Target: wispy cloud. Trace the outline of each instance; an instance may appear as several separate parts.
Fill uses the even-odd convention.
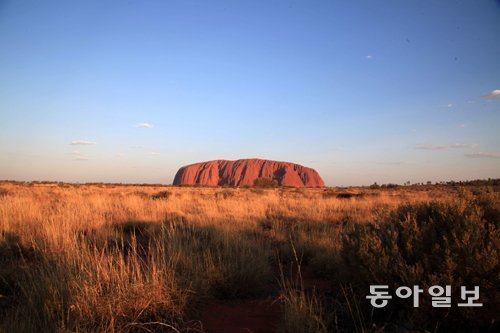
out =
[[[153,124],[147,123],[139,123],[134,127],[139,128],[152,128],[154,127]]]
[[[428,150],[444,150],[450,149],[471,148],[475,148],[479,146],[478,144],[477,144],[476,144],[454,143],[456,144],[420,144],[415,146],[415,149]]]
[[[157,152],[150,152],[150,155],[156,156],[161,155]]]
[[[82,161],[90,159],[78,150],[75,150],[71,152],[68,154],[73,155],[73,160],[77,160]]]
[[[453,104],[452,103],[448,103],[447,106],[449,108],[453,107]]]
[[[130,145],[130,148],[139,149],[144,147],[141,145]]]
[[[121,158],[125,156],[125,154],[123,153],[117,153],[116,156],[117,157]]]
[[[476,153],[472,153],[464,155],[469,158],[484,158],[495,159],[499,159],[500,157],[500,153],[496,152],[478,152]]]
[[[500,89],[495,89],[483,95],[482,98],[487,99],[500,99]]]
[[[70,145],[95,145],[96,143],[95,141],[83,140],[75,140],[70,142]]]
[[[366,55],[365,58],[369,60],[374,58],[373,57],[372,55],[371,55]]]
[[[464,128],[467,126],[464,124],[458,124],[458,127],[460,128]]]
[[[457,143],[452,145],[451,144],[450,148],[475,148],[479,146],[479,144],[459,144]]]

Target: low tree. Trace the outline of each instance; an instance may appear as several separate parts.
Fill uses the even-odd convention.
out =
[[[255,179],[253,183],[254,187],[267,188],[273,188],[278,186],[278,183],[274,180],[270,178],[264,177],[260,177],[256,179]]]

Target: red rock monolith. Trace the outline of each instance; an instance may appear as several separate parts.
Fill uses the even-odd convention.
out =
[[[233,186],[253,186],[256,179],[263,178],[271,179],[276,182],[279,186],[304,187],[323,187],[324,183],[319,174],[313,169],[295,163],[258,159],[241,159],[236,161],[219,160],[197,163],[181,167],[176,174],[173,183],[175,185]]]

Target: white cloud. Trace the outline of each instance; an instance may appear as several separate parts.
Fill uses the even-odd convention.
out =
[[[470,144],[457,143],[453,144],[420,144],[415,146],[416,149],[427,150],[445,150],[449,149],[466,148],[475,148],[479,146],[478,144]]]
[[[97,142],[86,140],[75,140],[70,142],[70,145],[95,145],[96,143]]]
[[[450,103],[448,104],[447,105],[448,109],[449,108],[453,107],[453,105],[454,104]]]
[[[459,124],[458,127],[460,128],[464,128],[467,126],[464,124]]]
[[[471,158],[486,158],[499,159],[500,157],[500,153],[496,152],[480,152],[476,153],[473,153],[467,154],[464,156]]]
[[[157,152],[152,152],[151,151],[150,155],[156,156],[160,154]]]
[[[139,149],[144,147],[141,145],[130,145],[130,148]]]
[[[366,55],[365,58],[367,59],[371,59],[374,57],[371,55]]]
[[[478,144],[461,144],[458,143],[450,145],[450,148],[475,148],[479,146]]]
[[[73,159],[75,160],[84,161],[90,159],[78,150],[74,150],[68,154],[73,155]]]
[[[483,98],[488,99],[500,99],[500,89],[496,89],[489,92],[482,96]]]
[[[447,145],[429,144],[420,144],[415,146],[415,149],[430,150],[442,150],[447,149]]]
[[[68,153],[69,154],[73,156],[73,160],[85,161],[90,159],[88,157],[78,150],[74,150]]]
[[[154,127],[153,124],[147,123],[139,123],[134,127],[139,128],[152,128]]]

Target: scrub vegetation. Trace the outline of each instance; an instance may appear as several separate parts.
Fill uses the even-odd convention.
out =
[[[0,332],[211,332],[210,324],[203,320],[203,310],[213,303],[235,304],[249,300],[266,300],[279,305],[280,310],[275,321],[267,323],[270,332],[456,332],[495,331],[499,329],[500,233],[500,188],[497,182],[478,183],[408,186],[308,189],[282,188],[215,188],[148,185],[33,183],[0,182]],[[452,308],[432,308],[427,290],[431,285],[452,286]],[[385,308],[375,309],[366,298],[370,285],[388,285],[393,298]],[[481,307],[458,307],[461,286],[479,286]],[[419,308],[414,308],[412,299],[399,299],[394,296],[395,288],[415,285],[423,289]]]

